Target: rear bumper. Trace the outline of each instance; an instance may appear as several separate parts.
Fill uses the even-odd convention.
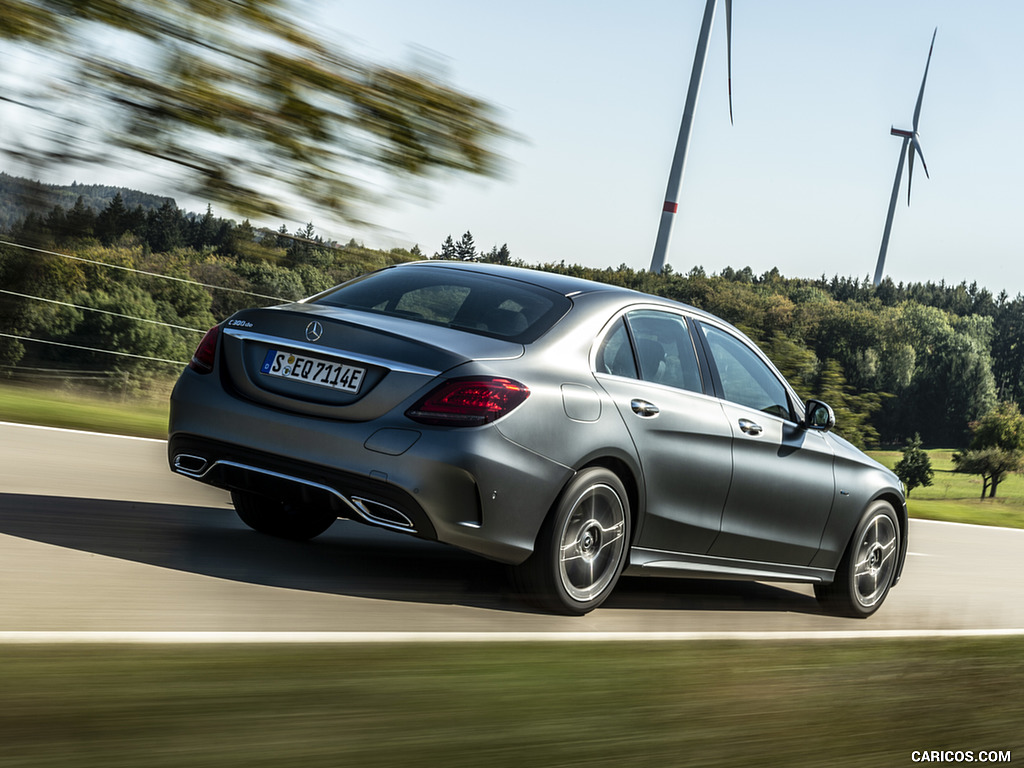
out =
[[[185,370],[172,395],[168,460],[173,471],[209,485],[291,498],[299,492],[308,503],[331,506],[340,516],[442,542],[503,562],[517,564],[530,556],[540,527],[558,493],[574,471],[505,439],[493,425],[475,428],[429,428],[396,416],[364,422],[344,422],[269,409],[225,392],[214,379]]]
[[[177,434],[169,441],[168,456],[172,470],[187,477],[227,490],[254,493],[284,500],[299,500],[303,503],[334,511],[339,516],[405,532],[425,539],[436,540],[436,533],[431,522],[417,502],[404,491],[381,480],[364,478],[350,473],[312,465],[278,456],[187,434]]]

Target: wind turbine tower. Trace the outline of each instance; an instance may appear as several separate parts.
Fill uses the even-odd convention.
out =
[[[926,175],[930,178],[920,142],[918,129],[923,97],[935,39],[937,32],[937,27],[933,34],[925,69],[914,112],[911,130],[891,128],[891,135],[898,136],[903,139],[880,249],[873,282],[876,287],[880,284],[883,275],[889,239],[905,160],[909,159],[908,188],[907,199],[909,208],[915,154],[919,156]]]
[[[656,242],[650,270],[659,274],[664,267],[671,231],[678,205],[679,190],[683,173],[696,103],[700,88],[707,54],[707,49],[718,0],[707,0],[694,58],[687,96],[671,169]],[[731,28],[732,0],[725,0],[726,16],[730,119],[732,123],[731,62]]]

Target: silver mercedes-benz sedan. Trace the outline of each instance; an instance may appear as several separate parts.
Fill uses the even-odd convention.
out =
[[[533,605],[558,613],[585,614],[606,600],[622,573],[810,583],[828,611],[857,618],[873,614],[900,578],[907,547],[907,513],[900,481],[830,430],[836,420],[829,406],[816,400],[804,404],[759,348],[734,327],[693,307],[618,287],[532,270],[444,261],[404,264],[369,274],[297,303],[239,312],[208,332],[172,393],[168,460],[174,472],[230,491],[239,517],[257,532],[303,540],[320,534],[340,517],[444,543],[511,565],[516,586]]]

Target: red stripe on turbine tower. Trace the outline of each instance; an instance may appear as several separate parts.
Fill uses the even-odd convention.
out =
[[[663,208],[663,212],[668,212],[674,214],[676,213],[678,208],[678,204],[670,201],[665,201]]]

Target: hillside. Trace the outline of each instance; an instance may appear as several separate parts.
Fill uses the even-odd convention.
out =
[[[86,207],[90,207],[96,212],[103,210],[120,191],[126,209],[132,210],[141,205],[146,211],[159,209],[166,201],[174,202],[172,198],[162,197],[122,187],[93,184],[49,185],[0,172],[0,231],[8,230],[14,223],[23,219],[34,207],[37,212],[46,213],[57,204],[69,211],[81,196]]]
[[[113,203],[76,206],[70,201],[91,192],[118,193],[117,189],[77,185],[49,190],[70,193],[65,202],[15,223],[0,251],[0,369],[13,370],[73,369],[90,376],[102,371],[120,382],[160,377],[190,358],[198,334],[243,307],[299,299],[380,267],[424,257],[420,249],[380,251],[353,241],[343,246],[319,238],[311,222],[296,232],[263,230],[206,214],[183,213],[168,199],[155,209],[128,208],[116,196]],[[660,275],[623,266],[614,270],[559,263],[538,267],[625,286],[700,307],[737,325],[758,342],[802,396],[823,399],[834,407],[844,437],[856,444],[900,445],[917,433],[927,445],[965,447],[971,436],[970,426],[1002,400],[1024,405],[1024,296],[997,295],[975,284],[880,284],[848,277],[788,278],[775,269],[758,276],[748,267],[710,275],[697,266],[684,275],[667,269]],[[477,251],[470,231],[457,243],[449,236],[435,258],[514,263],[507,248]],[[38,255],[39,248],[54,252],[46,259]],[[4,183],[27,183],[4,175]],[[153,275],[174,277],[160,282]],[[149,195],[150,204],[164,199]]]

